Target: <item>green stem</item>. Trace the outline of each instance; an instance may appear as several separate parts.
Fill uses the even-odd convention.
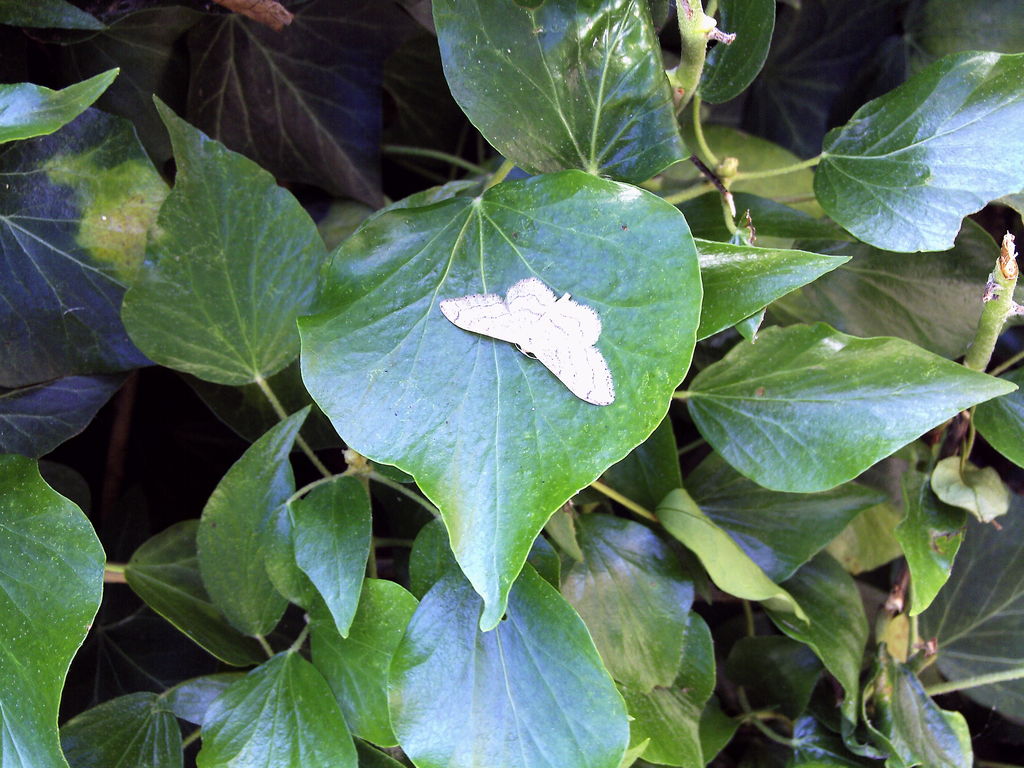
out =
[[[272,648],[267,641],[264,636],[260,634],[253,635],[257,641],[268,657],[269,658],[274,656],[274,652]]]
[[[440,512],[435,506],[422,496],[406,486],[391,479],[375,471],[370,471],[367,476],[370,480],[386,486],[407,497],[414,501],[436,517],[440,517]]]
[[[506,158],[495,172],[490,177],[484,187],[485,191],[502,182],[515,166],[515,162]]]
[[[756,629],[755,620],[752,607],[749,600],[741,600],[742,604],[744,616],[747,635],[748,637],[752,637],[756,636]]]
[[[700,0],[677,0],[677,17],[680,35],[680,64],[674,69],[667,73],[671,85],[675,92],[677,114],[681,112],[695,93],[701,77],[707,53],[708,34],[714,27],[714,20],[708,18],[704,11]]]
[[[744,713],[743,721],[751,724],[765,736],[769,739],[775,742],[791,748],[795,748],[800,745],[795,741],[778,734],[762,722],[758,714],[753,711],[750,705],[743,686],[737,688],[737,698],[741,708]],[[773,713],[770,715],[774,718],[782,719],[780,716]]]
[[[289,415],[267,382],[263,377],[258,376],[255,381],[265,396],[280,420],[286,419]],[[296,435],[295,442],[318,471],[326,478],[333,476],[330,470],[323,464],[309,445],[301,435]]]
[[[488,173],[487,169],[455,155],[436,150],[402,145],[382,145],[381,150],[385,154],[421,157],[442,161],[461,168],[477,175],[484,176]]]
[[[612,499],[633,512],[639,516],[654,522],[658,521],[657,517],[643,506],[632,500],[600,481],[596,480],[591,483],[591,487],[606,496]]]
[[[694,133],[697,144],[698,153],[705,164],[713,168],[719,166],[719,160],[707,143],[703,130],[700,111],[702,104],[702,99],[695,94],[692,100],[693,114],[693,123]]]
[[[291,645],[288,650],[289,653],[298,651],[302,646],[309,632],[309,624],[307,623],[303,628],[295,640]]]
[[[185,737],[182,739],[181,746],[183,751],[201,736],[202,728],[196,728]]]
[[[974,340],[965,357],[963,364],[967,368],[978,371],[984,371],[988,365],[999,335],[1014,306],[1013,295],[1017,280],[1016,254],[1012,236],[1008,234],[1003,239],[1001,254],[991,275],[995,287],[989,300],[985,301]],[[1009,273],[1010,277],[1004,275],[1004,270]]]
[[[1007,670],[941,683],[930,686],[925,689],[926,693],[931,696],[1002,682],[1024,679],[1024,666],[1018,666]]]
[[[671,205],[677,205],[700,196],[709,192],[714,191],[714,187],[709,183],[703,182],[671,195],[667,195],[663,199]]]
[[[340,475],[332,475],[327,477],[323,477],[309,483],[298,489],[286,500],[285,505],[290,504],[308,493],[314,488],[318,486],[329,482],[333,480],[337,477],[346,476],[347,472]]]
[[[677,450],[677,455],[681,456],[704,445],[706,441],[703,438],[699,438],[686,444]]]
[[[819,155],[807,160],[787,166],[761,171],[744,172],[740,171],[732,178],[735,181],[767,178],[784,175],[813,167],[819,163],[823,156]]]
[[[122,574],[125,572],[126,564],[123,563],[107,562],[105,566],[105,570],[113,573],[117,573]]]
[[[1011,368],[1019,362],[1024,359],[1024,351],[1021,351],[994,368],[989,372],[991,376],[996,376]]]
[[[673,393],[672,397],[677,400],[684,401],[689,399],[693,393],[689,391],[684,391],[680,390]]]

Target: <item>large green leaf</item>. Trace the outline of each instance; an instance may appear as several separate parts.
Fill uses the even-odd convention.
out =
[[[693,585],[687,578],[676,554],[645,525],[607,515],[591,514],[578,517],[576,529],[583,560],[573,564],[563,580],[561,591],[586,624],[605,664],[615,680],[641,693],[658,686],[669,687],[676,678],[680,663],[688,614],[693,597]]]
[[[387,55],[417,27],[393,4],[367,0],[319,0],[291,6],[295,18],[280,32],[236,14],[210,17],[190,31],[188,38],[192,68],[187,118],[208,134],[254,160],[282,180],[316,185],[339,197],[353,197],[378,207],[383,201],[380,188],[379,152],[382,102],[382,67]]]
[[[313,296],[317,271],[326,255],[312,220],[291,194],[277,186],[273,177],[250,161],[214,142],[158,104],[172,140],[178,170],[175,187],[159,212],[159,235],[149,239],[146,263],[125,297],[122,315],[133,340],[156,362],[220,384],[242,385],[273,374],[292,361],[299,350],[294,318],[308,308]]]
[[[120,386],[124,379],[123,375],[102,375],[98,376],[69,376],[49,382],[10,390],[0,387],[0,453],[16,453],[36,458],[48,453],[68,439],[81,432]]]
[[[152,537],[135,551],[124,570],[128,584],[152,609],[217,658],[229,664],[240,666],[258,663],[264,656],[257,642],[239,633],[212,603],[202,582],[196,551],[196,536],[199,520],[187,520],[175,524]]]
[[[775,0],[721,0],[718,7],[719,14],[718,27],[725,32],[737,36],[730,45],[718,44],[708,52],[698,92],[702,99],[710,103],[721,103],[736,97],[749,86],[763,66],[767,57],[775,20]]]
[[[340,636],[332,616],[317,604],[311,614],[311,649],[313,663],[328,682],[353,734],[381,746],[396,746],[398,741],[392,729],[388,708],[388,674],[392,657],[417,606],[417,600],[398,583],[368,578],[363,585],[358,608],[347,639]]]
[[[742,637],[731,647],[725,666],[726,676],[732,684],[743,686],[753,708],[769,707],[776,708],[788,717],[795,718],[805,710],[822,669],[822,663],[807,646],[786,636],[772,635]]]
[[[846,483],[828,491],[802,494],[774,492],[762,487],[740,474],[717,454],[712,452],[686,479],[685,487],[700,509],[716,524],[727,532],[772,581],[780,582],[790,577],[797,569],[831,541],[857,514],[885,498],[881,492],[856,483]]]
[[[915,54],[926,63],[945,55],[965,51],[981,50],[1005,53],[1024,53],[1024,20],[1017,0],[920,0],[909,7],[905,22],[907,40]]]
[[[702,240],[697,240],[704,294],[698,338],[702,339],[734,325],[789,292],[813,281],[848,261],[850,257],[843,255],[825,255],[795,250],[780,250],[738,245]]]
[[[998,247],[989,234],[971,220],[966,220],[951,250],[938,253],[900,254],[879,250],[862,243],[842,245],[828,252],[850,256],[850,261],[803,288],[801,294],[810,312],[798,312],[805,321],[821,320],[844,332],[859,336],[899,336],[935,353],[954,359],[963,355],[974,336],[983,305],[979,298],[979,286],[983,286],[998,254]]]
[[[1024,140],[1016,126],[1024,117],[1024,91],[1019,87],[1024,74],[1024,54],[967,53],[948,56],[925,69],[897,89],[864,105],[845,126],[834,130],[825,138],[823,158],[815,175],[815,193],[824,210],[861,240],[892,251],[939,251],[951,248],[963,218],[1001,195],[1017,192],[1024,186]]]
[[[507,615],[494,631],[483,633],[478,626],[483,603],[458,572],[448,572],[422,600],[393,659],[390,674],[390,707],[393,726],[404,751],[419,768],[459,768],[493,766],[520,768],[545,764],[573,768],[616,768],[628,742],[628,727],[624,705],[605,669],[584,624],[567,603],[530,567],[525,567],[510,594]]]
[[[1024,467],[1024,393],[1019,389],[1006,395],[991,400],[978,406],[974,414],[974,424],[980,434],[1001,454],[1019,466]],[[1024,381],[1024,368],[1017,368],[1001,377],[1019,387]]]
[[[620,462],[608,468],[603,477],[616,491],[649,509],[653,509],[668,492],[682,485],[678,453],[670,417],[666,416],[650,437],[638,446]]]
[[[776,490],[806,492],[826,490],[852,478],[886,456],[967,407],[1010,391],[1010,384],[947,361],[902,340],[890,338],[859,339],[838,332],[824,324],[765,329],[755,344],[741,342],[721,361],[701,371],[690,386],[689,410],[702,434],[727,461],[757,483]]]
[[[315,766],[330,766],[334,768],[356,768],[357,758],[354,744],[328,685],[312,665],[297,653],[290,651],[278,654],[229,687],[207,711],[202,730],[202,747],[196,759],[198,768],[308,768]]]
[[[11,387],[36,384],[70,375],[113,373],[149,363],[128,338],[119,315],[121,298],[143,258],[147,233],[168,190],[141,148],[129,122],[91,109],[55,134],[0,147],[0,327],[4,328],[4,354],[0,364],[0,386]]]
[[[22,0],[0,0],[0,24],[7,24],[19,26],[68,29],[78,29],[97,30],[103,28],[103,24],[94,17],[65,0],[33,0],[29,2]]]
[[[52,133],[73,120],[93,103],[113,81],[119,70],[113,69],[58,91],[28,83],[0,84],[0,143],[43,135]],[[0,15],[4,10],[0,6]]]
[[[326,484],[315,488],[303,498],[291,503],[292,534],[297,565],[309,578],[323,598],[342,637],[347,637],[358,604],[371,545],[371,517],[370,502],[365,486],[355,477],[336,477]]]
[[[40,477],[35,460],[15,455],[0,455],[0,586],[0,764],[6,768],[60,768],[67,765],[62,757],[57,732],[58,706],[69,663],[82,642],[98,608],[101,596],[104,552],[90,524],[79,508],[50,488]]]
[[[938,667],[945,677],[953,681],[1024,667],[1024,581],[1019,577],[1024,571],[1024,525],[1021,521],[1024,509],[1020,496],[1015,496],[1011,513],[1000,520],[1001,526],[971,524],[958,555],[957,564],[944,588],[940,591],[932,604],[920,617],[921,637],[937,637],[939,645]],[[983,686],[964,688],[963,693],[987,708],[992,708],[1009,717],[1024,718],[1024,681],[1018,678]]]
[[[701,294],[695,247],[680,213],[651,194],[575,171],[497,185],[478,198],[455,198],[425,208],[396,210],[375,217],[344,243],[323,279],[320,314],[300,320],[303,377],[309,390],[348,445],[371,459],[409,471],[443,514],[459,564],[488,604],[482,626],[493,627],[501,616],[505,596],[538,532],[554,510],[646,438],[664,417],[670,392],[686,372],[693,347]],[[598,312],[603,326],[597,345],[611,371],[616,391],[615,403],[601,408],[577,398],[539,362],[523,356],[510,344],[465,331],[450,323],[437,306],[440,300],[487,292],[505,293],[514,283],[530,275]]]
[[[789,613],[801,620],[807,619],[800,606],[786,590],[775,584],[729,535],[706,516],[683,489],[676,489],[668,495],[657,508],[656,515],[667,531],[697,556],[715,585],[728,594],[745,599],[759,601],[780,611]]]
[[[672,98],[646,4],[641,0],[604,0],[597,2],[550,0],[544,3],[521,3],[510,0],[438,0],[432,5],[446,77],[457,102],[488,141],[500,152],[530,172],[548,172],[571,168],[634,182],[644,181],[687,154],[676,126]]]
[[[181,731],[174,714],[156,693],[145,692],[126,695],[109,700],[78,715],[67,722],[60,729],[61,744],[66,758],[71,768],[110,768],[114,766],[131,766],[135,768],[181,768],[183,760]]]
[[[197,533],[198,561],[204,585],[213,601],[234,627],[249,635],[265,634],[274,628],[288,604],[276,591],[267,573],[265,564],[267,528],[276,510],[294,493],[294,479],[289,459],[292,443],[308,412],[307,407],[282,421],[253,444],[222,478],[204,508]]]

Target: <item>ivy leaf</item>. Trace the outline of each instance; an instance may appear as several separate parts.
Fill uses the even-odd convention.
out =
[[[72,123],[53,135],[0,147],[0,326],[5,329],[5,352],[0,367],[0,386],[13,387],[36,384],[70,375],[112,373],[145,365],[149,362],[128,338],[118,313],[125,287],[132,281],[143,258],[146,236],[168,191],[136,139],[130,122],[89,109]]]
[[[289,459],[292,444],[308,412],[308,407],[282,421],[253,444],[223,477],[204,508],[197,533],[198,561],[203,582],[212,599],[231,624],[246,635],[264,635],[275,627],[288,602],[276,592],[265,568],[265,529],[274,513],[294,491],[294,479]]]
[[[107,701],[76,716],[62,726],[60,732],[62,749],[71,768],[104,768],[108,766],[137,766],[141,768],[181,768],[183,761],[181,730],[174,715],[157,694],[149,692],[141,692],[118,697]]]
[[[641,0],[610,0],[596,4],[557,0],[534,4],[493,3],[482,0],[439,0],[432,6],[445,73],[453,96],[476,127],[496,149],[532,174],[575,168],[594,174],[634,182],[644,181],[688,154],[677,131],[671,93],[646,3]]]
[[[638,523],[606,515],[582,515],[577,521],[577,536],[584,560],[572,564],[562,583],[562,594],[584,621],[613,679],[641,693],[647,692],[656,686],[670,687],[678,673],[689,611],[693,598],[693,585],[686,577],[676,554],[648,528]]]
[[[813,281],[848,261],[849,257],[841,255],[825,255],[795,250],[779,250],[701,240],[697,240],[704,294],[698,338],[702,339],[732,326],[793,290]]]
[[[202,747],[196,759],[198,768],[219,768],[230,765],[257,768],[306,768],[317,765],[328,765],[338,768],[357,768],[357,758],[354,744],[328,685],[312,665],[296,652],[284,652],[278,654],[230,686],[209,708],[202,727]]]
[[[729,46],[719,43],[708,51],[698,93],[703,100],[709,103],[718,104],[734,98],[744,91],[754,80],[764,64],[768,54],[775,22],[775,0],[722,0],[719,4],[718,28],[737,37]]]
[[[904,23],[908,43],[912,52],[926,63],[947,54],[964,51],[981,50],[1008,53],[1024,52],[1024,20],[1016,11],[1020,10],[1015,0],[930,0],[923,3],[916,3],[909,7]]]
[[[48,453],[62,443],[81,432],[92,420],[98,411],[119,388],[124,379],[121,375],[100,376],[70,376],[42,384],[14,389],[0,388],[0,453],[16,453],[37,458]]]
[[[802,494],[774,492],[762,487],[737,472],[716,453],[712,453],[686,478],[685,487],[693,500],[707,517],[731,536],[749,557],[776,583],[787,579],[803,564],[829,543],[857,514],[885,499],[881,492],[856,483],[846,483],[828,491]]]
[[[352,197],[375,206],[381,205],[379,158],[382,100],[382,72],[385,59],[416,27],[396,6],[369,0],[341,3],[330,0],[318,0],[293,8],[294,19],[284,30],[276,31],[235,14],[209,18],[188,33],[193,75],[189,79],[188,118],[200,129],[261,165],[281,180],[315,185],[338,197]],[[281,140],[266,141],[268,135]]]
[[[167,707],[176,717],[196,725],[202,725],[207,711],[212,704],[229,686],[243,677],[243,673],[235,672],[211,674],[189,679],[165,691],[162,695]]]
[[[0,84],[0,143],[49,134],[54,132],[77,117],[97,99],[115,79],[120,70],[112,69],[84,81],[71,85],[59,91],[28,83]],[[0,5],[0,16],[4,11]]]
[[[667,531],[697,556],[715,585],[728,594],[748,600],[755,600],[803,620],[807,619],[800,606],[787,591],[770,580],[762,570],[736,543],[733,539],[706,516],[683,489],[676,489],[667,496],[657,508],[656,515]]]
[[[670,417],[666,416],[648,439],[635,448],[623,460],[612,466],[604,473],[604,479],[619,492],[648,509],[653,509],[668,492],[682,485],[678,453]]]
[[[225,663],[241,666],[257,663],[265,657],[256,641],[241,634],[229,624],[223,614],[213,605],[201,579],[196,551],[196,536],[199,520],[186,520],[173,525],[149,539],[135,551],[125,569],[126,580],[131,588],[151,608],[198,644]]]
[[[293,360],[299,350],[294,321],[312,302],[317,270],[325,259],[323,244],[311,219],[291,194],[280,188],[266,171],[208,138],[158,103],[159,111],[171,135],[178,171],[175,186],[161,209],[158,220],[159,234],[150,239],[146,263],[125,297],[122,316],[132,338],[156,362],[219,384],[243,385],[274,374]]]
[[[939,642],[938,668],[947,679],[954,681],[1020,668],[1024,662],[1024,582],[1018,577],[1024,570],[1024,541],[1021,517],[1024,512],[1020,496],[1015,496],[1011,513],[1000,521],[1001,527],[973,525],[958,554],[958,562],[944,588],[939,592],[931,606],[920,617],[922,637],[937,637]],[[1007,717],[1024,718],[1024,681],[1016,678],[981,686],[965,687],[962,693],[986,708],[993,708]]]
[[[311,616],[311,650],[313,663],[328,682],[349,727],[354,735],[382,746],[396,746],[398,741],[392,729],[388,708],[388,672],[394,653],[417,606],[416,598],[397,583],[375,579],[366,579],[363,585],[358,607],[347,638],[340,636],[332,615],[315,604]]]
[[[806,709],[822,669],[821,661],[807,646],[786,636],[755,636],[741,638],[731,647],[725,667],[726,674],[731,683],[742,686],[750,698],[752,707],[766,706],[776,708],[788,717],[795,718]]]
[[[852,478],[886,456],[967,407],[1010,391],[1010,384],[947,361],[902,340],[889,338],[859,339],[819,325],[764,329],[756,344],[740,343],[721,361],[701,371],[693,381],[688,402],[691,414],[701,433],[730,464],[756,482],[775,491],[806,492],[825,490]],[[832,439],[842,433],[842,442]]]
[[[303,498],[292,502],[290,507],[296,564],[309,578],[323,598],[341,636],[346,638],[359,603],[364,573],[371,546],[371,513],[368,495],[361,482],[354,477],[335,477],[326,484],[315,487]]]
[[[1008,512],[1010,503],[1010,492],[993,466],[980,468],[968,462],[961,466],[961,456],[952,456],[937,462],[931,477],[931,487],[937,497],[945,503],[968,511],[985,524]]]
[[[100,30],[104,26],[99,20],[65,0],[34,0],[30,4],[20,0],[0,0],[0,24],[16,26],[67,29]]]
[[[1008,394],[979,405],[974,412],[974,425],[978,431],[992,447],[1015,464],[1024,467],[1024,393],[1019,389]],[[1000,377],[1020,387],[1024,380],[1024,368],[1018,368]]]
[[[1018,86],[1024,75],[1024,54],[965,53],[948,56],[922,71],[895,90],[862,106],[845,126],[831,131],[825,139],[823,157],[815,175],[815,195],[828,214],[861,240],[891,251],[939,251],[951,248],[963,218],[1002,195],[1018,192],[1024,184],[1024,141],[1016,127],[1024,117],[1024,94]]]
[[[482,626],[491,629],[501,617],[505,597],[533,541],[552,512],[650,434],[664,416],[671,391],[685,373],[693,349],[700,295],[697,255],[681,214],[662,200],[636,189],[573,171],[496,185],[479,198],[458,197],[424,208],[389,211],[373,218],[343,244],[323,278],[320,314],[300,319],[303,377],[310,392],[348,445],[378,463],[393,464],[412,474],[423,491],[441,509],[458,562],[487,603]],[[512,345],[457,328],[439,311],[438,301],[477,293],[500,292],[527,276],[536,276],[559,295],[567,293],[599,313],[603,328],[597,344],[611,371],[617,395],[614,404],[600,408],[578,399],[541,364],[522,355]],[[594,269],[580,269],[579,253],[594,257]]]
[[[849,237],[838,225],[828,219],[818,219],[806,212],[751,193],[737,192],[733,196],[736,209],[742,217],[749,211],[756,234],[756,240],[759,247],[784,249],[791,246],[795,240],[843,240]],[[724,220],[721,194],[715,191],[676,205],[686,218],[694,237],[727,243],[732,236]],[[745,221],[741,218],[741,228],[745,227]]]
[[[0,455],[0,562],[5,563],[0,573],[0,647],[4,661],[0,666],[0,729],[3,733],[3,764],[36,768],[60,768],[65,765],[57,734],[58,707],[69,663],[82,642],[97,611],[101,596],[104,553],[90,523],[78,507],[50,488],[41,478],[35,461],[18,455]]]
[[[420,600],[448,570],[458,567],[451,549],[447,531],[442,520],[434,519],[422,527],[414,540],[409,559],[410,592]]]
[[[491,632],[478,631],[482,602],[458,572],[449,572],[421,601],[395,654],[390,671],[390,705],[393,727],[405,752],[419,768],[464,768],[487,765],[521,768],[543,764],[575,768],[617,768],[628,741],[628,724],[622,699],[606,671],[583,622],[553,588],[531,568],[525,567],[510,594],[506,618]]]

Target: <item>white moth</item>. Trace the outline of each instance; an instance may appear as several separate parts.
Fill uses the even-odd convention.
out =
[[[602,328],[600,318],[594,310],[571,299],[568,293],[559,298],[539,279],[531,277],[516,282],[509,288],[504,299],[498,294],[476,294],[442,300],[439,306],[445,317],[459,328],[514,344],[523,353],[540,361],[575,395],[586,402],[601,406],[611,404],[615,397],[611,373],[601,353],[595,346]]]

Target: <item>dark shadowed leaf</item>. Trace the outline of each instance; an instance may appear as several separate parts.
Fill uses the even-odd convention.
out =
[[[849,237],[838,225],[828,219],[819,219],[802,210],[779,203],[771,199],[744,192],[738,192],[733,195],[735,205],[740,218],[741,228],[746,226],[745,214],[749,212],[756,236],[755,245],[766,248],[789,248],[797,239],[814,240],[843,240]],[[721,195],[716,190],[683,203],[677,206],[685,216],[695,238],[724,242],[728,242],[732,236],[724,221]]]
[[[740,638],[731,648],[725,667],[726,676],[734,684],[743,686],[753,707],[777,708],[788,717],[795,717],[804,711],[809,701],[813,688],[821,673],[822,665],[819,659],[807,646],[788,637],[772,635]]]
[[[775,0],[721,0],[718,7],[718,27],[724,32],[736,35],[736,39],[729,45],[718,43],[707,54],[698,93],[704,101],[717,104],[734,98],[747,88],[760,71],[767,57],[775,20]]]
[[[238,672],[212,674],[187,680],[162,693],[166,705],[175,716],[192,724],[201,725],[204,721],[206,712],[216,699],[232,684],[242,678],[243,674]]]
[[[584,557],[567,571],[560,591],[585,622],[605,664],[615,680],[641,693],[647,692],[656,686],[669,687],[676,678],[682,653],[686,623],[693,597],[693,587],[674,552],[645,525],[599,513],[578,517],[577,536]]]
[[[787,768],[870,768],[877,766],[877,762],[860,759],[851,754],[839,736],[810,716],[804,716],[794,722],[793,732],[794,748],[793,759]]]
[[[634,188],[571,171],[493,186],[480,198],[459,197],[424,208],[394,210],[375,217],[344,243],[324,277],[319,315],[300,319],[303,379],[348,445],[371,459],[407,470],[443,514],[459,564],[488,603],[483,625],[490,628],[500,619],[504,598],[538,532],[552,512],[648,436],[664,416],[671,391],[685,373],[692,350],[700,297],[696,252],[681,214],[662,200]],[[439,300],[493,291],[503,295],[514,283],[531,276],[598,312],[602,326],[597,346],[609,366],[616,392],[613,404],[597,407],[573,395],[542,363],[524,356],[513,345],[458,328],[439,311]]]
[[[119,375],[100,376],[69,376],[50,382],[10,390],[0,387],[0,453],[16,453],[28,456],[38,457],[50,452],[60,444],[81,432],[120,386],[125,377]]]
[[[158,215],[159,235],[149,239],[146,262],[125,298],[122,317],[133,338],[156,362],[220,384],[243,385],[274,374],[293,360],[299,349],[294,319],[311,304],[317,271],[326,255],[313,221],[290,193],[277,186],[273,178],[252,162],[214,142],[159,104],[158,108],[171,136],[178,170],[175,186]]]
[[[380,189],[379,152],[382,100],[381,79],[384,60],[416,27],[394,4],[368,0],[339,3],[334,0],[318,0],[294,7],[294,20],[279,32],[235,14],[210,18],[191,30],[188,37],[192,64],[188,116],[200,129],[257,162],[281,180],[316,185],[338,197],[352,197],[378,207],[383,201]]]
[[[1017,192],[1024,186],[1024,139],[1016,127],[1024,117],[1024,92],[1018,87],[1024,75],[1024,54],[966,53],[949,56],[923,70],[897,89],[862,106],[846,125],[829,133],[824,142],[824,155],[815,175],[815,193],[824,210],[857,237],[880,248],[896,251],[941,251],[952,247],[963,218],[1000,196]]]
[[[756,344],[740,343],[721,361],[701,371],[691,384],[690,412],[703,436],[738,470],[767,488],[796,492],[823,491],[852,478],[886,456],[967,407],[1010,391],[1009,383],[964,368],[902,340],[890,338],[859,339],[838,332],[823,323],[812,326],[773,327],[762,331]],[[842,433],[842,442],[833,438]]]
[[[532,9],[506,0],[437,0],[433,6],[444,68],[453,95],[474,124],[496,149],[530,172],[548,172],[571,168],[633,182],[644,181],[687,154],[676,126],[671,94],[646,5],[642,0],[608,0],[599,4],[572,0],[550,0]]]
[[[974,413],[974,424],[978,431],[996,450],[1019,466],[1024,467],[1024,393],[1019,389],[1013,392],[979,405]],[[1024,368],[1017,368],[1001,377],[1019,386],[1024,382]]]
[[[118,313],[125,288],[134,278],[143,257],[147,233],[168,190],[141,149],[129,122],[91,109],[56,134],[0,147],[0,327],[4,328],[4,354],[0,366],[0,386],[13,387],[53,380],[67,375],[117,372],[149,363],[128,338]]]
[[[1024,20],[1017,0],[924,0],[910,4],[905,21],[908,42],[917,59],[925,64],[950,53],[978,50],[1012,53],[1024,53]]]
[[[130,694],[109,700],[78,715],[64,724],[60,729],[61,744],[70,768],[109,768],[113,766],[131,766],[135,768],[181,768],[183,762],[181,730],[172,711],[157,694],[148,692]]]
[[[57,730],[58,707],[69,663],[83,641],[99,606],[102,587],[104,553],[91,525],[79,508],[47,486],[40,476],[35,461],[21,456],[0,454],[0,584],[0,732],[0,764],[14,768],[61,768],[66,765],[61,753]]]
[[[682,485],[679,461],[671,420],[667,415],[650,437],[638,446],[623,460],[608,468],[603,477],[615,490],[648,509],[652,509],[672,490]]]
[[[91,15],[81,10],[66,0],[33,0],[29,2],[22,0],[0,0],[0,23],[17,26],[68,29],[98,30],[103,28],[103,24]]]
[[[0,84],[0,143],[50,134],[73,120],[92,104],[114,80],[118,73],[117,69],[112,69],[58,91],[29,83]],[[0,19],[4,9],[0,4]]]
[[[523,570],[509,596],[507,615],[494,630],[484,633],[478,627],[483,603],[459,572],[449,572],[422,600],[395,654],[390,673],[390,705],[393,726],[403,748],[419,768],[463,768],[484,765],[518,768],[547,764],[570,768],[616,768],[629,739],[625,708],[582,621],[554,589],[529,566]]]

